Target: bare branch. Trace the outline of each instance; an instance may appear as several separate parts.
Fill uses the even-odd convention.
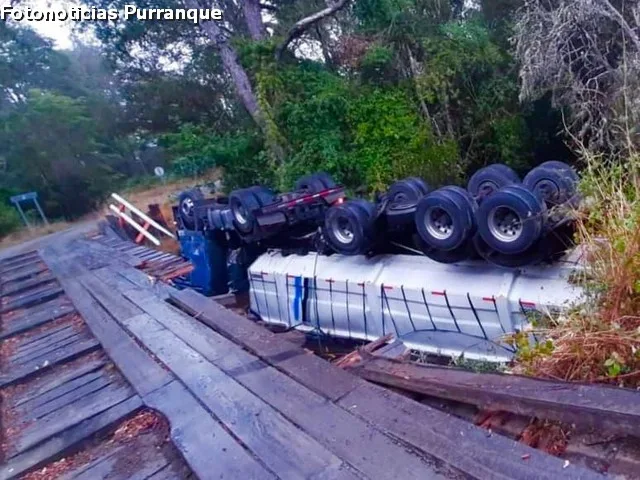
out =
[[[334,14],[341,9],[346,6],[349,0],[337,0],[333,2],[327,2],[327,8],[306,17],[298,21],[289,31],[285,40],[278,48],[276,52],[276,59],[279,61],[282,55],[292,41],[302,35],[307,29],[325,18]]]

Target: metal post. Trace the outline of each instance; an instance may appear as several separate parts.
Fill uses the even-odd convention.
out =
[[[45,225],[49,225],[49,223],[41,207],[37,198],[33,198],[35,199],[33,200],[38,211]]]
[[[18,210],[20,215],[26,226],[30,229],[32,228],[32,227],[27,218],[20,204],[20,202],[16,202],[15,205]]]

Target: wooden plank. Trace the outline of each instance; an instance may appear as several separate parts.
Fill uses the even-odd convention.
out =
[[[143,312],[130,302],[119,293],[110,288],[96,277],[91,274],[81,276],[80,280],[83,285],[91,294],[100,305],[113,316],[117,321],[122,321]]]
[[[33,292],[29,292],[19,297],[4,304],[0,309],[0,314],[4,314],[10,311],[23,308],[29,308],[49,301],[56,298],[64,293],[64,290],[58,285],[53,285],[51,286],[46,286]]]
[[[39,277],[33,278],[21,283],[7,287],[3,287],[0,292],[4,296],[10,296],[20,292],[40,286],[55,280],[55,275],[48,273],[44,275]]]
[[[44,346],[40,349],[30,350],[10,357],[10,362],[13,366],[31,363],[42,358],[45,358],[59,350],[62,350],[91,337],[82,333],[74,333],[72,336],[53,342],[49,345]]]
[[[11,368],[9,372],[3,372],[0,376],[0,388],[2,388],[24,380],[36,374],[39,374],[50,369],[56,365],[68,362],[82,355],[87,354],[99,349],[100,343],[94,339],[87,339],[80,342],[76,342],[67,348],[55,351],[46,357],[40,359],[23,365],[17,368]]]
[[[112,384],[113,379],[103,374],[98,376],[94,380],[90,381],[55,398],[39,406],[36,406],[28,412],[29,417],[33,419],[40,419],[80,399],[88,395],[101,390]]]
[[[314,393],[283,373],[243,350],[239,346],[203,325],[193,321],[183,313],[167,305],[148,301],[147,297],[136,296],[136,291],[126,295],[163,325],[209,361],[277,410],[292,422],[313,436],[340,458],[346,459],[353,467],[371,478],[416,478],[416,472],[420,472],[420,478],[437,478],[430,464],[426,463],[378,431],[367,426],[365,422],[349,414],[337,406],[327,402],[325,398]],[[338,419],[341,428],[328,429],[328,419]]]
[[[342,462],[312,438],[287,420],[276,411],[201,356],[159,323],[144,313],[125,322],[130,331],[175,374],[196,397],[248,448],[272,471],[280,478],[306,478],[324,475],[340,469]]]
[[[5,319],[0,334],[0,340],[11,337],[53,321],[75,312],[75,308],[70,305],[61,304],[58,299],[41,305],[40,306],[46,305],[47,307],[32,313],[28,312],[17,318]]]
[[[385,358],[374,358],[354,368],[355,373],[371,381],[415,392],[474,404],[481,408],[506,411],[525,416],[535,416],[588,427],[633,435],[637,433],[640,422],[640,392],[614,387],[549,381],[511,375],[481,374],[458,369],[405,363]]]
[[[27,261],[32,260],[39,257],[39,253],[37,251],[34,251],[8,258],[0,261],[0,266],[4,268]]]
[[[432,408],[374,385],[365,385],[344,397],[339,403],[345,409],[429,455],[446,463],[473,478],[494,478],[498,479],[533,478],[541,480],[572,479],[604,479],[599,473],[573,465],[565,465],[563,459],[551,456],[500,435],[492,435],[468,422],[443,413]]]
[[[64,340],[72,336],[80,334],[80,330],[76,324],[63,324],[52,332],[44,332],[37,338],[28,338],[23,342],[19,343],[15,348],[14,355],[20,354],[24,354],[28,352],[42,348],[46,348],[47,346],[59,341]]]
[[[100,342],[105,350],[114,361],[122,373],[141,396],[145,395],[172,381],[172,376],[156,363],[118,324],[96,301],[89,296],[87,292],[77,281],[64,278],[60,279],[69,297],[93,333]]]
[[[30,387],[20,398],[15,401],[14,406],[18,407],[28,402],[38,401],[40,397],[58,389],[66,384],[71,384],[73,387],[73,382],[79,378],[98,370],[108,363],[105,358],[100,357],[81,364],[71,369],[62,371],[42,378],[35,381]]]
[[[332,400],[340,398],[360,384],[358,378],[331,365],[322,359],[312,354],[308,354],[296,345],[278,338],[277,335],[252,322],[248,319],[223,308],[215,302],[191,290],[183,290],[171,296],[171,300],[198,319],[234,342],[242,346],[312,390]]]
[[[22,410],[31,412],[40,407],[50,402],[54,401],[75,390],[86,385],[87,384],[105,376],[105,372],[102,370],[95,370],[82,375],[80,375],[51,389],[44,393],[36,396],[28,400],[22,400],[15,406],[22,406]]]
[[[51,413],[25,428],[17,439],[14,446],[16,453],[21,453],[25,451],[50,437],[60,433],[69,428],[120,403],[125,401],[134,396],[131,388],[127,385],[118,385],[113,384],[97,392],[86,395],[72,403]]]
[[[239,444],[230,434],[225,431],[195,399],[180,382],[174,381],[145,397],[145,403],[165,415],[170,424],[172,441],[196,476],[203,479],[223,478],[234,479],[275,479],[274,474],[266,469]]]
[[[29,267],[33,267],[43,262],[40,258],[36,256],[36,257],[26,259],[16,263],[8,265],[4,265],[0,271],[0,276],[8,275],[18,270]]]
[[[42,265],[38,265],[40,266],[26,268],[15,272],[10,275],[0,277],[0,281],[2,285],[23,280],[25,280],[42,273],[48,270],[46,266]]]
[[[143,406],[142,400],[136,395],[127,400],[72,427],[61,432],[54,437],[48,438],[33,448],[6,461],[0,467],[0,478],[9,480],[20,476],[29,470],[43,466],[58,458],[65,456],[68,452],[72,452],[87,439],[109,429],[123,419],[132,415]]]

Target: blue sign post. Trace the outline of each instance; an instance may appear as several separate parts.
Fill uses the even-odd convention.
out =
[[[21,217],[25,224],[28,228],[32,228],[32,227],[27,218],[21,205],[21,202],[32,200],[34,203],[45,225],[48,225],[49,223],[40,205],[38,199],[38,195],[36,191],[27,193],[11,197],[10,200],[16,207]]]

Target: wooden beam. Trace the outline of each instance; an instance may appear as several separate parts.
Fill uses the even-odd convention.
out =
[[[504,410],[518,415],[531,416],[628,434],[637,435],[640,418],[640,392],[606,386],[549,381],[512,375],[479,373],[453,368],[430,366],[402,362],[386,358],[375,357],[349,370],[365,379],[380,384],[426,395],[458,401],[493,410]]]

